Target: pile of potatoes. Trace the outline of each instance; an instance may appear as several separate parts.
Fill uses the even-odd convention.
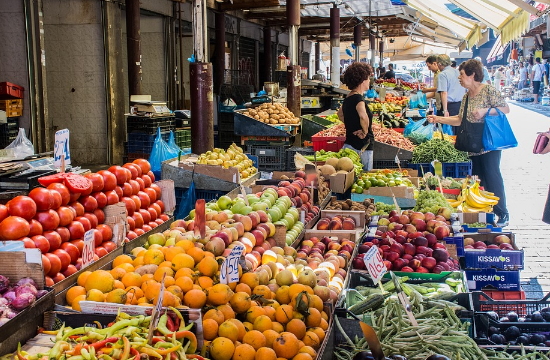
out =
[[[268,103],[264,103],[258,107],[244,111],[242,114],[253,118],[264,123],[274,125],[281,124],[285,124],[296,125],[300,123],[300,119],[293,114],[289,109],[279,103],[272,104]]]

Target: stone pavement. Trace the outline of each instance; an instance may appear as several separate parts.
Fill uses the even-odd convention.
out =
[[[550,126],[550,107],[519,102],[509,101],[511,111],[508,117],[519,144],[517,148],[502,151],[501,170],[504,178],[507,197],[507,204],[510,214],[510,226],[505,229],[515,233],[517,246],[524,249],[525,261],[525,269],[521,272],[522,286],[529,298],[539,298],[550,291],[550,226],[543,223],[541,219],[550,181],[550,155],[536,155],[531,152],[538,132],[548,130]]]

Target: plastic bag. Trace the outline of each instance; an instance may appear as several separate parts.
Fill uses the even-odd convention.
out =
[[[16,159],[24,159],[25,157],[34,155],[34,147],[32,143],[26,136],[24,128],[19,128],[19,132],[15,140],[6,147],[6,149],[13,149],[14,155]]]
[[[374,99],[379,97],[378,93],[373,89],[369,89],[366,93],[366,98],[370,99]]]
[[[178,156],[181,150],[179,146],[176,144],[175,140],[175,136],[172,130],[170,131],[170,135],[168,143],[168,147],[175,153],[176,153],[176,156]]]
[[[483,134],[483,149],[486,151],[501,150],[516,147],[518,144],[507,118],[505,114],[498,109],[496,107],[497,115],[490,115],[491,108],[489,109],[485,117],[485,124]]]
[[[178,201],[177,209],[174,213],[174,218],[179,219],[184,219],[189,215],[190,211],[194,209],[196,201],[196,197],[195,186],[193,179],[188,189],[183,193],[181,198]]]
[[[420,109],[427,109],[429,106],[427,99],[426,94],[422,92],[418,92],[417,95],[417,107]]]
[[[433,136],[434,129],[434,125],[433,124],[429,124],[425,126],[423,125],[414,130],[414,131],[410,134],[415,136],[420,139],[424,138],[423,142],[424,141],[430,140]]]
[[[167,143],[163,140],[161,135],[160,128],[157,128],[157,132],[151,153],[149,159],[151,166],[151,170],[155,174],[155,178],[160,179],[161,171],[161,165],[163,161],[173,158],[179,155],[174,153],[169,147]]]
[[[409,99],[408,105],[410,109],[413,109],[418,108],[418,94],[416,93],[412,93]]]
[[[409,118],[409,121],[407,125],[405,125],[403,135],[406,136],[410,134],[422,125],[425,119],[420,119],[422,120],[415,121]]]

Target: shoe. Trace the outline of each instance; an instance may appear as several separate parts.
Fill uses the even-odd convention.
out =
[[[496,224],[499,228],[505,227],[509,225],[509,214],[507,213],[500,217],[499,218]]]

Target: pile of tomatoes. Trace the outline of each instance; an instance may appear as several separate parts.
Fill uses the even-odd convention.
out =
[[[95,246],[95,260],[106,255],[118,246],[112,240],[113,234],[110,226],[104,224],[105,218],[103,207],[121,202],[126,205],[128,230],[125,240],[127,242],[165,222],[169,218],[164,212],[164,203],[160,200],[161,188],[153,183],[155,179],[148,161],[144,159],[138,159],[133,162],[81,176],[73,173],[60,173],[40,178],[39,181],[42,186],[31,190],[28,196],[17,196],[4,205],[0,205],[0,240],[23,240],[25,248],[37,248],[41,249],[44,271],[46,278],[46,285],[50,286],[77,272],[82,266],[83,237],[86,231],[93,229]]]

